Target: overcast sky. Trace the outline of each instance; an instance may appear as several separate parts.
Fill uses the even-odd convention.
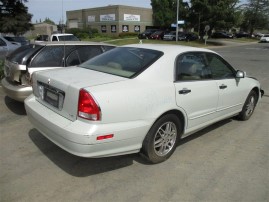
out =
[[[29,1],[25,4],[28,8],[28,12],[32,14],[33,15],[32,20],[34,24],[37,20],[39,23],[39,20],[44,21],[47,16],[49,18],[57,24],[59,23],[63,16],[65,22],[66,20],[66,11],[73,10],[92,8],[97,7],[101,7],[109,5],[124,5],[140,7],[151,8],[151,0],[27,0]]]

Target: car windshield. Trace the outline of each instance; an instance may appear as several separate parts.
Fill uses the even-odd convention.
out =
[[[120,47],[109,51],[90,60],[86,62],[79,65],[80,67],[102,72],[119,76],[127,78],[132,78],[139,74],[152,64],[162,56],[164,52],[154,50],[138,48],[126,47]]]
[[[64,35],[62,36],[58,36],[60,42],[61,41],[79,41],[79,39],[73,35]]]

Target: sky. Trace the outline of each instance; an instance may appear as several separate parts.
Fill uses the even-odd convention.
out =
[[[90,8],[101,7],[111,5],[123,5],[141,7],[147,8],[151,8],[151,0],[27,0],[29,1],[28,2],[24,4],[28,7],[28,12],[32,14],[32,23],[34,23],[45,20],[45,18],[49,18],[57,24],[62,20],[63,17],[64,21],[66,21],[66,11],[84,9]]]

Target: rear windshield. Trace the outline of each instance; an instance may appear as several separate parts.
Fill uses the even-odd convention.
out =
[[[65,35],[63,36],[58,36],[60,42],[61,41],[79,41],[79,39],[73,35]]]
[[[124,47],[120,47],[113,49],[86,62],[78,66],[89,69],[110,74],[128,78],[131,78],[139,74],[152,64],[162,56],[164,52],[154,50],[138,48]]]
[[[26,64],[28,59],[35,53],[43,48],[45,46],[31,44],[29,45],[22,46],[17,49],[7,56],[7,60],[20,64],[24,65]]]

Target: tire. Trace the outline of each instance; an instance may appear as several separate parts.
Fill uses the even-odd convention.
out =
[[[175,150],[177,145],[177,141],[180,136],[181,132],[181,125],[180,121],[176,115],[172,114],[167,114],[162,117],[155,122],[144,139],[142,147],[142,152],[149,162],[154,164],[162,162],[166,160],[172,155]]]
[[[239,117],[239,119],[244,121],[249,119],[253,113],[255,109],[258,98],[258,95],[257,94],[253,89],[249,94],[245,102],[241,112],[240,113],[238,117]]]

